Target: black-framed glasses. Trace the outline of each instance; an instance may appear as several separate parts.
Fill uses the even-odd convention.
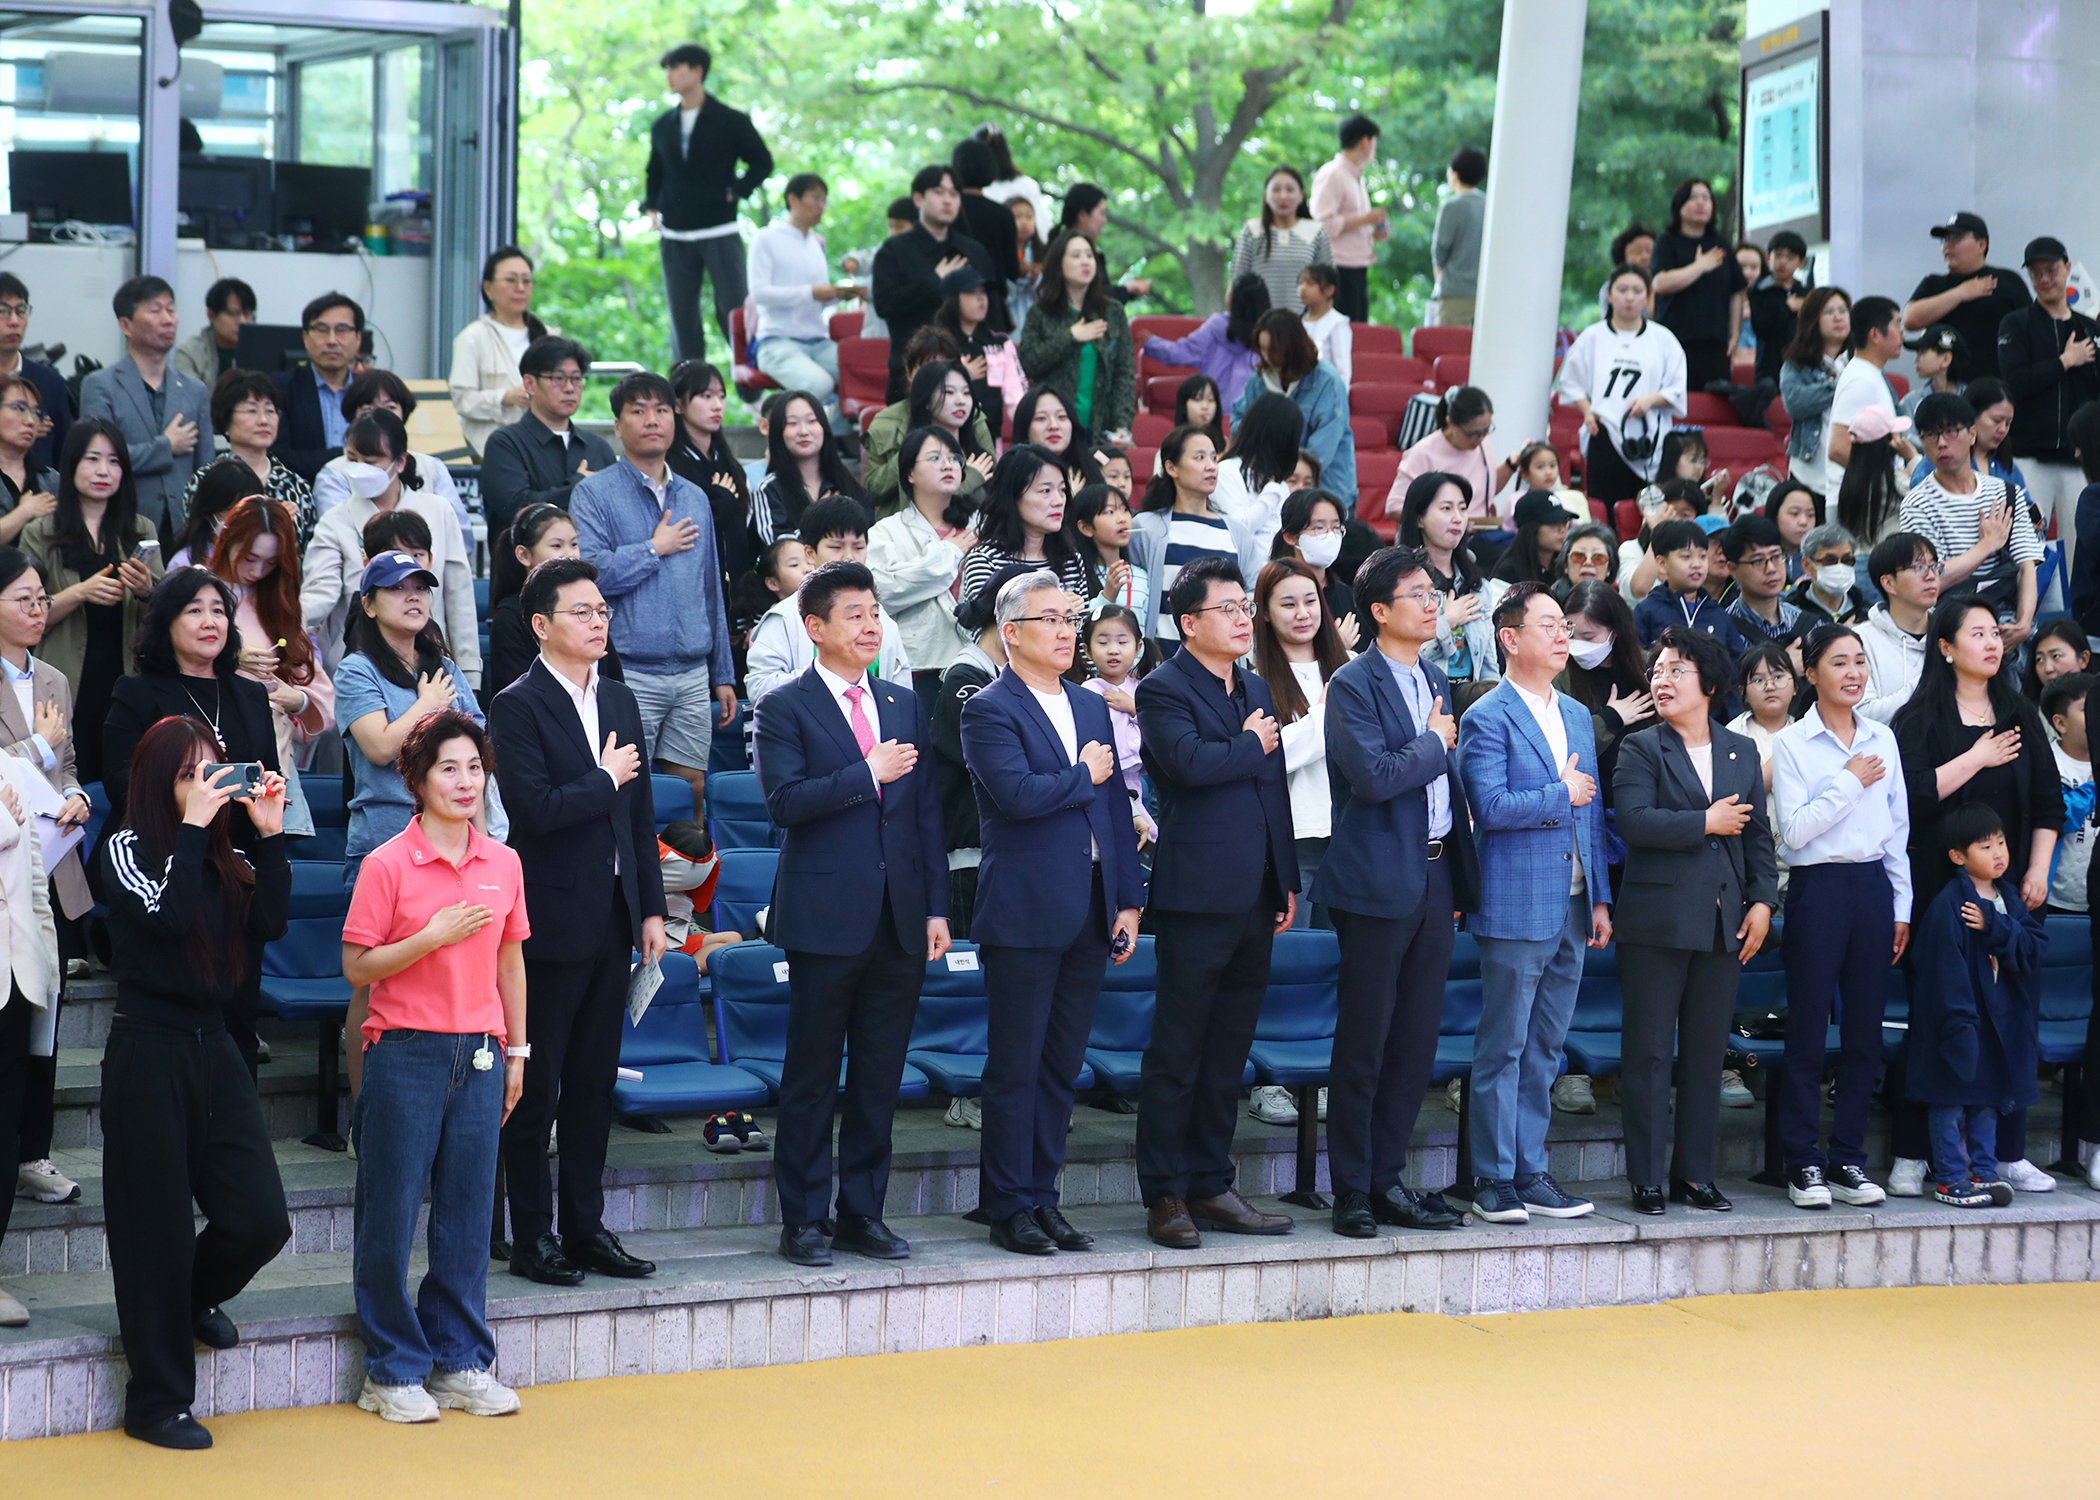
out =
[[[1775,566],[1784,567],[1785,556],[1782,551],[1774,549],[1764,552],[1744,555],[1739,566],[1760,570]]]
[[[305,325],[304,331],[312,334],[333,335],[339,337],[349,337],[358,335],[361,330],[353,323],[326,323],[316,322]]]
[[[1050,612],[1031,616],[1016,617],[1016,622],[1038,622],[1051,624],[1055,628],[1077,628],[1086,618],[1083,612]]]
[[[32,305],[27,302],[0,301],[0,319],[15,321],[24,321],[31,315]]]
[[[541,383],[560,389],[580,389],[586,379],[582,373],[559,373],[549,372],[535,375],[532,378]]]

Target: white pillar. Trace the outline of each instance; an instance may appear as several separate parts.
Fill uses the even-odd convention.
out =
[[[1559,324],[1566,229],[1581,77],[1587,0],[1505,0],[1470,380],[1489,393],[1496,406],[1495,453],[1506,457],[1528,440],[1545,438],[1556,330]]]

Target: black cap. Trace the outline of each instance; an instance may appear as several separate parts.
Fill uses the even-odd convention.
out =
[[[1930,232],[1932,237],[1942,239],[1962,234],[1970,234],[1988,241],[1989,233],[1985,221],[1977,214],[1967,211],[1955,212],[1947,221],[1933,227]]]
[[[1542,490],[1531,490],[1518,499],[1514,508],[1513,523],[1518,528],[1528,525],[1547,525],[1577,519],[1575,513],[1569,510],[1553,492]]]
[[[2023,266],[2038,261],[2068,261],[2070,257],[2064,244],[2056,237],[2044,235],[2036,237],[2028,242],[2022,257]]]
[[[1960,358],[1966,358],[1967,352],[1965,342],[1957,330],[1946,324],[1937,324],[1926,329],[1915,339],[1905,341],[1905,348],[1914,352],[1935,351],[1944,353]]]
[[[944,295],[953,296],[981,289],[986,285],[984,278],[974,267],[965,266],[949,273],[941,279],[941,288]]]

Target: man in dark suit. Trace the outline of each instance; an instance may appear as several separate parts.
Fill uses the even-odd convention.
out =
[[[756,711],[756,769],[773,824],[785,830],[767,935],[788,954],[790,1005],[773,1176],[782,1218],[781,1254],[799,1265],[830,1265],[832,1243],[876,1259],[906,1259],[910,1246],[882,1222],[891,1153],[890,1131],[925,967],[948,951],[946,855],[926,715],[916,694],[870,677],[884,631],[872,575],[863,564],[837,561],[810,573],[798,595],[816,658],[808,670],[768,692]],[[847,1066],[838,1149],[838,1213],[831,1218],[832,1120],[843,1052]]]
[[[665,899],[656,850],[650,779],[644,772],[641,715],[630,689],[597,673],[607,642],[608,615],[592,564],[578,559],[553,559],[533,569],[520,594],[521,609],[542,651],[524,675],[496,696],[489,714],[511,827],[508,841],[521,860],[532,933],[524,948],[533,1035],[522,1096],[504,1129],[503,1147],[512,1222],[512,1273],[553,1285],[578,1285],[586,1271],[627,1278],[649,1275],[655,1265],[628,1254],[603,1223],[603,1175],[632,949],[652,964],[666,952]],[[546,1161],[550,1124],[559,1120],[559,1240],[553,1232],[555,1199]]]
[[[1440,605],[1424,552],[1391,546],[1372,554],[1355,577],[1357,616],[1377,629],[1375,647],[1347,663],[1329,681],[1325,708],[1329,775],[1335,806],[1332,841],[1314,881],[1313,899],[1327,907],[1341,945],[1337,1020],[1327,1115],[1336,1234],[1372,1238],[1379,1222],[1417,1229],[1455,1229],[1462,1219],[1438,1194],[1415,1192],[1400,1182],[1409,1143],[1433,1068],[1444,988],[1454,945],[1453,912],[1477,908],[1479,873],[1465,797],[1454,768],[1457,724],[1449,709],[1449,680],[1420,653],[1436,637]]]
[[[1008,669],[964,705],[962,716],[963,749],[979,802],[983,854],[972,921],[989,994],[989,1044],[982,1091],[981,1202],[989,1215],[992,1244],[1030,1255],[1090,1248],[1093,1239],[1072,1226],[1059,1211],[1056,1183],[1066,1152],[1073,1097],[1107,962],[1125,963],[1133,950],[1144,893],[1129,797],[1116,767],[1112,726],[1104,699],[1065,681],[1085,614],[1050,569],[1014,578],[999,591],[996,608]]]
[[[307,362],[291,369],[271,372],[282,396],[283,418],[278,440],[270,452],[311,485],[322,467],[341,452],[348,421],[342,413],[342,400],[362,353],[366,322],[363,307],[341,293],[326,293],[310,301],[302,311],[301,326]]]
[[[572,485],[591,474],[614,466],[617,458],[604,440],[575,426],[572,419],[579,405],[590,358],[581,345],[570,339],[551,335],[532,341],[519,360],[519,370],[529,401],[528,410],[516,422],[496,428],[485,444],[481,474],[481,498],[491,537],[506,529],[519,511],[534,503],[550,503],[567,510]]]
[[[1168,595],[1184,641],[1180,651],[1141,682],[1136,696],[1145,765],[1161,801],[1161,825],[1148,900],[1160,978],[1153,1031],[1142,1062],[1136,1165],[1152,1240],[1168,1248],[1198,1248],[1200,1225],[1235,1233],[1281,1234],[1293,1227],[1290,1217],[1257,1212],[1236,1192],[1230,1154],[1241,1080],[1269,975],[1274,934],[1292,926],[1299,882],[1285,766],[1271,694],[1260,678],[1236,665],[1251,645],[1251,604],[1234,561],[1212,555],[1181,568]]]

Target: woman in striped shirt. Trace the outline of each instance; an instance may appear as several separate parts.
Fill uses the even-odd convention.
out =
[[[1284,309],[1298,308],[1297,284],[1300,272],[1309,264],[1334,264],[1326,229],[1315,220],[1300,216],[1307,200],[1305,184],[1295,168],[1280,164],[1269,173],[1263,192],[1264,205],[1260,218],[1246,222],[1236,239],[1226,283],[1234,286],[1242,275],[1252,272],[1260,277],[1268,289],[1272,306]]]
[[[1132,529],[1126,556],[1152,582],[1145,616],[1147,632],[1167,655],[1179,648],[1178,624],[1170,612],[1161,609],[1180,570],[1201,557],[1214,555],[1235,559],[1245,579],[1257,578],[1263,559],[1251,532],[1213,507],[1212,496],[1218,480],[1218,457],[1210,434],[1202,428],[1186,425],[1175,428],[1162,440],[1155,469]]]

